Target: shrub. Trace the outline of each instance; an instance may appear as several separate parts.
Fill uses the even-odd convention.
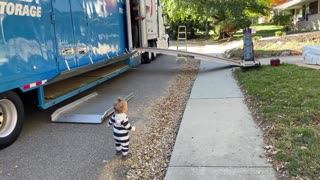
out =
[[[275,34],[277,37],[281,37],[286,35],[286,32],[282,31],[276,31]]]
[[[285,30],[288,31],[290,30],[292,20],[291,22],[291,15],[275,15],[271,20],[271,22],[275,24],[276,25],[280,26],[284,26]]]
[[[253,36],[253,40],[258,40],[262,38],[262,36]]]

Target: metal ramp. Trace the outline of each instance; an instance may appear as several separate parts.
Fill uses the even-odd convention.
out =
[[[224,58],[216,56],[213,56],[205,54],[191,52],[179,50],[164,49],[156,48],[137,48],[136,51],[145,52],[152,52],[169,55],[175,56],[180,55],[182,55],[186,57],[195,59],[211,61],[224,63],[229,64],[235,66],[244,66],[242,65],[241,65],[241,61],[237,60],[227,59],[229,58]]]
[[[116,98],[120,96],[120,94],[110,95],[104,101],[100,101],[96,99],[105,99],[101,97],[96,97],[99,95],[95,92],[86,96],[71,103],[56,110],[51,116],[51,121],[57,123],[68,123],[91,124],[100,124],[104,122],[108,117],[114,113],[113,108],[113,103]],[[131,93],[124,98],[127,102],[133,98],[133,93]],[[106,111],[104,107],[110,107]]]

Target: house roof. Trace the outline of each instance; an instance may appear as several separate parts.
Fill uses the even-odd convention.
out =
[[[318,0],[292,0],[288,2],[275,7],[272,9],[279,10],[287,10],[300,8],[304,5],[308,3],[314,2]]]

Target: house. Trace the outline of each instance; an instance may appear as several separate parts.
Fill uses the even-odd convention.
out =
[[[288,14],[292,15],[292,26],[294,29],[301,30],[320,30],[320,0],[291,0],[291,1],[275,7],[273,9],[276,15],[277,14],[281,14],[283,15]]]

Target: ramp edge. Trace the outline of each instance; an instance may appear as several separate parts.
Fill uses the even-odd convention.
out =
[[[74,108],[79,105],[86,101],[87,101],[92,98],[97,96],[98,94],[99,93],[96,92],[92,93],[73,102],[56,110],[51,116],[51,120],[52,122],[56,122],[58,118],[59,118],[61,114],[73,108]]]

